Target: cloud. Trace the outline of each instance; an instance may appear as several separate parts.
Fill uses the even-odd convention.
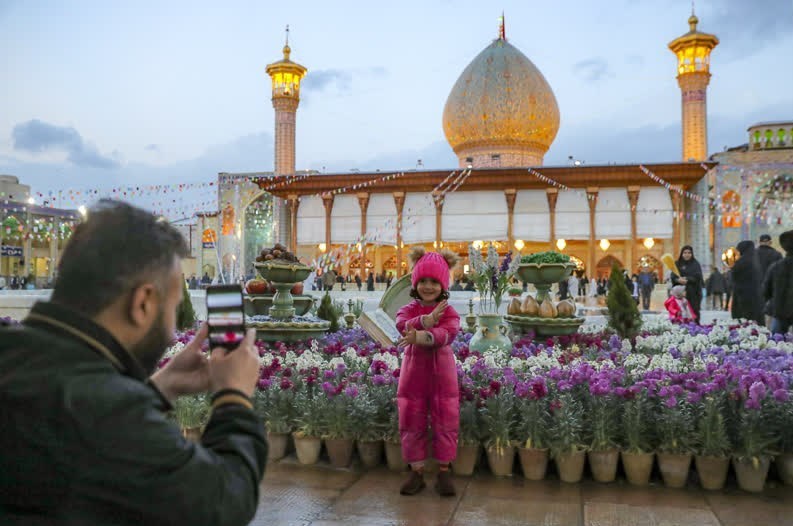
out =
[[[144,147],[145,152],[146,151],[158,153],[161,153],[161,149],[159,145],[155,144],[149,144]]]
[[[723,0],[712,3],[711,11],[706,10],[701,14],[697,13],[700,20],[698,30],[706,32],[715,32],[726,50],[732,55],[744,56],[758,51],[766,45],[779,39],[790,36],[793,22],[793,3],[789,0],[764,0],[760,2],[752,2],[745,0]]]
[[[121,164],[117,161],[121,154],[115,152],[110,156],[103,156],[93,145],[86,143],[75,128],[58,126],[47,123],[37,119],[15,125],[12,131],[13,146],[14,150],[37,154],[52,150],[61,150],[67,153],[69,161],[77,166],[108,169],[118,168]]]
[[[592,58],[577,62],[573,67],[573,71],[587,81],[597,81],[608,77],[612,77],[613,75],[609,70],[607,60],[597,57]]]
[[[301,89],[304,91],[321,91],[334,85],[339,92],[349,92],[352,88],[352,81],[354,76],[371,77],[375,78],[385,76],[387,70],[382,67],[370,67],[370,68],[351,70],[330,69],[322,70],[310,71],[306,76],[302,82]]]

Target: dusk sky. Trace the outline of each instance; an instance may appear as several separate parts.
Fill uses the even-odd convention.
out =
[[[4,51],[0,97],[0,173],[16,175],[39,192],[70,188],[100,188],[124,185],[214,181],[218,172],[273,170],[273,112],[265,66],[281,58],[285,24],[289,24],[292,59],[308,68],[297,118],[297,168],[333,171],[411,169],[420,158],[427,168],[455,168],[456,159],[443,134],[441,118],[447,96],[464,67],[497,36],[498,16],[505,10],[507,39],[538,66],[555,92],[561,115],[560,132],[545,159],[545,165],[566,164],[569,154],[588,163],[680,161],[680,94],[675,77],[676,60],[666,44],[687,31],[691,5],[688,0],[661,0],[540,2],[523,0],[483,1],[320,2],[84,1],[65,2],[0,0],[0,46]],[[746,127],[758,121],[793,119],[793,2],[789,0],[709,0],[696,2],[699,30],[716,34],[722,42],[712,54],[708,102],[710,154],[746,142]]]

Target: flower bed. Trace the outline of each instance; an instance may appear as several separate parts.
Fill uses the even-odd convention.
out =
[[[676,325],[660,319],[647,322],[634,345],[602,330],[592,329],[538,343],[527,339],[515,342],[511,353],[469,351],[470,334],[461,334],[454,343],[460,388],[461,418],[460,442],[500,449],[505,447],[548,448],[557,462],[569,453],[614,451],[716,456],[757,463],[776,455],[793,453],[793,403],[790,396],[793,385],[793,338],[770,334],[756,325],[721,322],[707,327]],[[331,334],[319,341],[294,344],[258,344],[262,368],[255,402],[271,433],[297,432],[301,436],[395,442],[399,440],[395,396],[400,370],[400,356],[395,348],[384,349],[358,328]],[[171,352],[178,349],[192,335],[186,332]]]

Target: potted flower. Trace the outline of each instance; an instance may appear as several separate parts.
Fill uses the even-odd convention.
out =
[[[386,423],[382,419],[382,413],[384,409],[378,406],[375,391],[362,387],[357,397],[353,401],[350,417],[359,456],[364,467],[369,468],[376,467],[380,462],[383,452],[383,437]]]
[[[510,388],[502,388],[501,383],[497,380],[492,380],[489,387],[480,390],[483,400],[483,406],[481,412],[484,443],[491,472],[497,476],[511,476],[515,450],[514,446],[515,408],[514,394]]]
[[[257,413],[264,419],[268,442],[268,460],[277,460],[285,456],[288,444],[288,438],[294,426],[295,414],[295,392],[294,385],[288,377],[284,377],[277,381],[266,380],[254,395],[254,407]]]
[[[483,258],[479,249],[469,244],[469,257],[471,272],[470,276],[480,296],[480,304],[479,327],[469,343],[470,350],[481,352],[491,348],[496,348],[505,352],[509,352],[513,346],[506,334],[509,329],[504,325],[499,311],[503,297],[509,287],[519,263],[517,259],[514,260],[509,252],[501,262],[495,248],[492,244],[488,246],[487,257]]]
[[[571,390],[564,390],[555,395],[549,405],[551,412],[551,424],[549,429],[550,443],[550,452],[556,463],[560,478],[563,482],[576,483],[582,479],[586,447],[584,443],[584,406]]]
[[[603,369],[590,379],[588,403],[589,420],[591,427],[591,441],[588,453],[590,467],[595,480],[599,482],[614,482],[619,456],[618,448],[621,414],[621,404],[619,398],[615,395],[612,383],[617,376],[622,376],[619,370]]]
[[[725,405],[726,392],[715,387],[710,392],[700,399],[696,407],[697,418],[696,435],[697,453],[695,457],[695,465],[702,488],[709,490],[723,489],[729,465],[731,447],[729,439],[725,415],[726,403]]]
[[[548,428],[550,421],[549,402],[547,397],[548,389],[545,378],[538,376],[526,382],[519,382],[515,387],[517,422],[516,435],[519,445],[518,452],[524,477],[530,480],[542,480],[546,474],[549,455],[548,444]]]
[[[198,394],[196,395],[182,396],[177,398],[174,403],[174,416],[181,428],[183,436],[189,440],[200,442],[202,431],[202,427],[208,420],[210,412],[207,400],[205,394]]]
[[[793,433],[789,433],[793,426],[793,402],[790,398],[787,390],[781,389],[775,391],[774,395],[779,403],[778,433],[776,433],[780,438],[779,446],[780,453],[775,460],[779,477],[786,485],[793,485]]]
[[[478,407],[478,401],[473,392],[464,389],[464,393],[461,397],[458,442],[456,458],[452,463],[452,468],[455,474],[469,476],[473,474],[481,449],[481,418]]]
[[[653,416],[653,409],[645,389],[637,386],[632,386],[628,388],[618,388],[614,391],[623,398],[622,424],[623,434],[623,449],[620,454],[628,482],[633,485],[642,486],[648,486],[654,458],[654,450],[653,441],[654,437]]]
[[[327,402],[324,415],[325,427],[323,436],[331,465],[335,467],[349,467],[353,451],[355,430],[352,416],[356,399],[359,395],[359,388],[354,384],[345,385],[342,381],[337,387],[329,382],[325,382],[322,387],[327,398]]]
[[[694,445],[694,418],[691,405],[684,399],[677,400],[676,391],[663,386],[659,392],[659,402],[657,406],[657,426],[659,443],[658,462],[664,483],[667,487],[680,488],[685,486],[688,476]],[[681,387],[677,385],[670,387]]]
[[[770,463],[770,459],[777,441],[774,432],[775,405],[768,392],[767,379],[756,373],[749,387],[742,389],[743,397],[734,403],[735,419],[736,424],[733,441],[735,448],[732,460],[740,488],[752,492],[762,492]],[[748,384],[742,378],[741,383]]]
[[[324,427],[326,398],[309,390],[302,390],[295,395],[295,430],[293,434],[298,461],[302,464],[315,464],[318,460],[321,448],[321,437]]]

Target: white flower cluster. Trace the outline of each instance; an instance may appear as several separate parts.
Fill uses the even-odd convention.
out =
[[[180,352],[185,346],[185,344],[181,342],[176,342],[175,344],[167,349],[164,355],[164,358],[171,358]]]
[[[314,346],[312,344],[312,349],[306,351],[296,359],[295,366],[297,370],[304,370],[316,367],[320,369],[324,368],[326,364],[321,353],[317,350],[314,350]]]
[[[334,369],[341,365],[347,366],[343,357],[333,357],[328,363],[328,368],[330,369]]]
[[[342,354],[342,356],[348,366],[354,368],[359,369],[363,369],[368,368],[370,362],[370,358],[358,356],[357,351],[352,347],[347,347]]]
[[[269,367],[273,362],[275,358],[275,356],[271,353],[266,353],[260,357],[260,365],[263,367]]]
[[[376,360],[380,361],[385,362],[389,370],[392,371],[400,367],[400,362],[398,357],[393,355],[389,353],[381,353],[383,352],[372,355],[371,357],[372,363]]]

